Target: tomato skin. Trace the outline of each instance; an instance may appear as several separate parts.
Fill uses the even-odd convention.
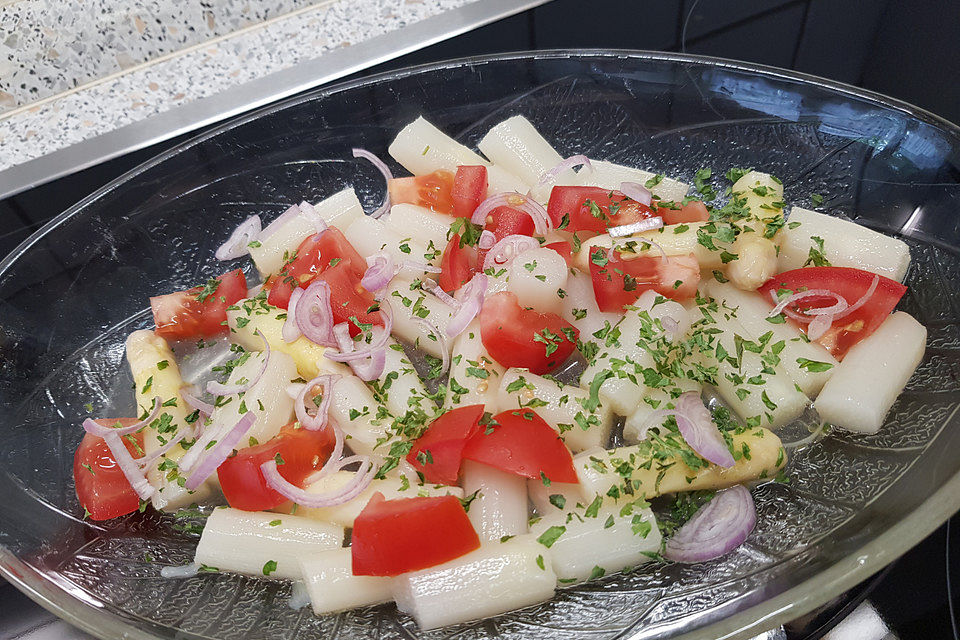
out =
[[[476,404],[456,408],[445,412],[431,423],[421,437],[416,440],[406,458],[408,462],[424,475],[425,480],[430,483],[452,485],[457,483],[461,461],[461,453],[466,444],[479,430],[479,421],[484,412],[484,404]],[[417,457],[421,452],[431,460],[425,463],[421,462]]]
[[[486,298],[480,315],[481,327],[481,340],[491,357],[505,367],[522,367],[538,374],[547,373],[565,361],[576,347],[579,331],[568,322],[555,313],[543,313],[521,307],[515,293],[503,291]],[[544,340],[557,348],[547,355],[547,345]]]
[[[663,218],[664,225],[698,222],[706,222],[709,218],[709,213],[705,205],[702,201],[692,200],[679,209],[663,208],[659,208],[655,209],[655,213]]]
[[[331,308],[335,325],[346,321],[349,325],[350,335],[354,337],[360,333],[360,328],[349,318],[354,317],[362,324],[384,325],[381,314],[377,311],[368,311],[376,302],[372,293],[363,288],[360,284],[360,278],[352,271],[347,263],[341,262],[323,271],[316,279],[327,282],[331,291]]]
[[[599,234],[605,233],[608,227],[630,224],[656,215],[652,208],[630,199],[619,191],[612,191],[596,187],[566,186],[554,186],[548,202],[547,211],[555,227],[570,232],[582,231]],[[599,217],[593,215],[590,203],[594,203],[599,209]],[[563,216],[568,216],[569,222],[564,226]]]
[[[330,227],[321,234],[314,234],[304,239],[298,247],[293,258],[284,265],[279,273],[270,275],[265,285],[268,290],[267,302],[274,306],[286,309],[295,286],[306,288],[317,275],[330,268],[333,261],[346,263],[351,271],[359,280],[368,268],[365,259],[357,252],[339,229],[335,227]]]
[[[490,425],[471,439],[463,451],[464,458],[492,466],[511,473],[540,481],[545,477],[552,482],[577,483],[578,479],[573,463],[572,455],[558,434],[540,416],[530,409],[519,409],[502,412],[494,416]]]
[[[640,256],[625,260],[619,252],[610,252],[602,248],[597,248],[590,258],[590,270],[595,298],[600,311],[621,312],[625,306],[633,304],[642,293],[651,289],[666,297],[677,300],[685,300],[693,297],[700,279],[700,267],[695,255],[671,256],[665,261],[659,256]],[[601,266],[595,261],[608,261]],[[632,278],[627,285],[628,277]]]
[[[231,507],[249,511],[260,511],[272,509],[286,502],[286,498],[268,486],[259,467],[265,462],[274,459],[278,453],[284,462],[277,467],[282,477],[296,486],[301,486],[304,480],[327,460],[334,446],[334,438],[330,429],[315,431],[295,427],[296,421],[282,427],[278,435],[266,442],[258,445],[239,449],[235,455],[227,458],[216,471],[224,496]]]
[[[388,181],[388,189],[392,204],[408,203],[420,206],[441,214],[454,215],[454,205],[452,194],[454,183],[454,174],[445,170],[439,170],[427,175],[392,179]]]
[[[116,462],[104,439],[87,432],[75,452],[73,469],[76,494],[80,503],[87,511],[91,520],[100,521],[107,520],[131,513],[139,508],[139,497]],[[125,437],[121,439],[133,457],[138,458],[143,456],[143,436],[141,432],[134,435],[136,446]],[[123,426],[128,426],[137,422],[137,418],[122,418],[118,419],[96,419],[97,423],[105,427],[113,426],[118,422]]]
[[[487,167],[482,166],[458,166],[455,176],[451,194],[453,205],[453,214],[457,217],[469,218],[486,197],[488,185]]]
[[[459,499],[454,496],[420,497],[386,500],[378,491],[371,498],[354,522],[351,543],[352,569],[354,575],[393,576],[434,566],[455,559],[480,547],[480,541]]]
[[[188,290],[151,297],[150,302],[156,327],[156,334],[166,339],[177,340],[216,336],[228,332],[226,312],[227,307],[247,297],[247,286],[244,274],[239,268],[218,277],[219,283],[215,291],[201,302],[197,297],[204,289],[203,285]]]
[[[458,289],[472,278],[476,270],[477,260],[477,252],[476,248],[466,245],[461,248],[460,243],[461,238],[460,234],[454,234],[449,241],[443,253],[440,266],[441,272],[438,283],[443,290],[450,293]]]
[[[859,269],[846,267],[803,267],[778,274],[757,290],[768,301],[773,302],[771,291],[775,294],[780,289],[788,289],[795,292],[812,289],[826,289],[843,296],[851,306],[866,293],[875,277],[879,278],[876,290],[865,304],[848,315],[836,320],[828,331],[816,341],[823,346],[833,355],[841,360],[851,347],[872,334],[893,311],[908,287],[894,280]],[[799,310],[834,304],[834,298],[808,298],[799,302]],[[806,330],[804,325],[798,324],[799,329]]]
[[[568,267],[572,266],[573,256],[571,243],[566,241],[558,241],[550,243],[544,245],[545,248],[551,249],[558,253],[565,261]]]
[[[494,235],[495,243],[510,235],[516,235],[533,236],[535,229],[535,225],[530,215],[519,209],[505,205],[493,208],[487,215],[483,229],[489,231]],[[478,269],[481,269],[488,250],[478,249]]]

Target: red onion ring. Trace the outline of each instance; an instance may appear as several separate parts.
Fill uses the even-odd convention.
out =
[[[372,343],[370,348],[361,352],[364,356],[344,361],[350,366],[356,376],[366,382],[377,379],[382,375],[385,367],[386,337],[390,334],[384,330],[383,335],[376,338],[375,343],[382,345],[375,348]],[[356,344],[349,334],[349,324],[341,323],[334,327],[334,333],[341,354],[345,356],[359,353],[355,350]],[[371,343],[375,341],[372,333],[382,331],[382,327],[372,327],[371,332]]]
[[[455,310],[460,309],[461,304],[457,299],[451,296],[438,285],[431,289],[431,292],[445,304]]]
[[[256,414],[251,411],[247,411],[236,424],[218,439],[216,445],[209,451],[189,474],[186,480],[185,488],[190,491],[194,491],[209,477],[216,472],[217,468],[223,463],[243,437],[255,423],[257,418]]]
[[[443,333],[433,324],[424,318],[414,318],[414,321],[436,337],[438,345],[441,351],[442,364],[440,374],[436,377],[443,377],[449,370],[451,359],[451,355],[449,345]]]
[[[844,310],[848,307],[846,300],[838,294],[826,289],[812,289],[795,293],[777,302],[775,291],[770,291],[776,305],[768,314],[767,317],[773,317],[781,313],[785,313],[790,317],[801,322],[810,322],[816,315],[832,315]],[[835,299],[836,303],[830,307],[807,310],[802,314],[788,308],[801,300],[812,297],[830,297]]]
[[[379,291],[387,286],[399,270],[394,263],[392,256],[385,252],[380,252],[366,258],[368,267],[363,276],[360,283],[362,287],[371,292]]]
[[[652,203],[652,194],[649,189],[639,183],[626,181],[620,183],[620,191],[629,198],[639,203],[649,207]]]
[[[224,243],[216,250],[215,255],[217,260],[224,261],[239,258],[245,255],[249,254],[249,243],[257,238],[261,232],[261,221],[259,215],[252,215],[235,228],[228,240]]]
[[[281,331],[281,336],[285,343],[295,342],[302,334],[296,319],[297,315],[296,312],[297,304],[302,297],[304,292],[303,288],[298,287],[292,292],[288,303],[286,315]]]
[[[318,223],[317,218],[320,216],[310,204],[305,202],[299,205],[292,205],[283,213],[267,225],[260,233],[256,239],[262,241],[266,240],[279,230],[283,226],[292,219],[302,215],[308,217],[313,223],[319,234],[328,227],[321,217]],[[306,212],[303,208],[303,204],[310,208]]]
[[[582,165],[588,168],[592,173],[594,169],[588,157],[581,154],[568,157],[544,173],[541,177],[537,185],[539,187],[544,185],[555,179],[561,173],[566,170],[571,170],[578,166]]]
[[[199,399],[195,394],[192,388],[185,387],[180,389],[180,395],[186,404],[200,413],[208,417],[212,414],[215,407],[211,404]]]
[[[246,382],[241,384],[228,385],[215,381],[208,381],[206,388],[207,392],[215,395],[222,396],[243,393],[247,391],[255,385],[265,373],[271,356],[271,349],[269,344],[262,332],[258,329],[254,333],[259,336],[263,342],[264,346],[263,352],[264,356],[261,366],[257,374],[253,378]]]
[[[540,247],[539,241],[531,237],[518,234],[513,234],[505,237],[496,243],[488,252],[484,259],[483,269],[502,268],[508,267],[515,257],[524,251]]]
[[[478,242],[478,248],[482,250],[488,250],[493,247],[496,242],[496,237],[494,233],[485,229],[481,233]]]
[[[664,557],[677,562],[691,563],[710,560],[724,555],[737,547],[745,541],[756,524],[756,508],[749,490],[741,485],[737,485],[728,489],[720,491],[705,505],[666,542],[663,553]]]
[[[123,442],[118,429],[112,433],[106,434],[103,438],[108,447],[115,462],[141,500],[147,500],[151,498],[155,491],[154,487],[147,481],[144,471],[133,457]]]
[[[393,174],[387,165],[374,154],[362,148],[352,148],[353,157],[366,159],[370,162],[381,172],[388,183],[393,179]],[[390,210],[391,202],[388,187],[381,205],[375,210],[368,215],[374,219],[378,218]]]
[[[312,494],[303,489],[292,484],[282,477],[278,471],[276,461],[271,459],[263,463],[260,468],[267,485],[297,505],[308,508],[320,508],[334,506],[345,503],[356,497],[368,487],[374,478],[375,470],[372,461],[368,458],[363,458],[361,462],[361,466],[350,481],[342,487],[333,492],[325,494]],[[355,459],[346,459],[355,463]]]
[[[447,326],[446,335],[452,339],[462,333],[473,320],[481,312],[487,288],[487,276],[481,273],[475,275],[461,290],[461,300]]]
[[[336,342],[333,337],[332,330],[334,322],[330,301],[331,291],[328,283],[323,280],[315,279],[303,292],[297,302],[295,312],[296,323],[302,333],[308,340],[323,346],[336,347]],[[290,313],[288,309],[288,317]]]
[[[442,269],[423,262],[408,260],[403,260],[403,267],[404,267],[429,273],[441,273]]]
[[[710,412],[704,404],[698,391],[684,392],[675,403],[677,411],[675,416],[680,433],[691,449],[706,460],[723,468],[729,468],[735,465],[735,461],[722,435],[712,419]]]
[[[479,205],[471,217],[471,222],[485,227],[487,214],[494,209],[500,206],[508,206],[522,211],[528,214],[534,222],[535,233],[539,235],[545,235],[547,231],[553,228],[551,219],[544,208],[531,198],[515,192],[508,192],[490,196]]]
[[[304,384],[295,397],[294,409],[297,419],[304,428],[313,431],[321,430],[329,424],[328,417],[330,405],[332,401],[334,384],[342,377],[335,374],[325,374],[317,377]],[[323,398],[319,407],[314,403],[313,398],[316,394],[312,391],[317,386],[321,387]],[[315,411],[315,415],[310,415],[310,409]]]
[[[392,309],[389,304],[381,302],[380,314],[384,321],[382,332],[376,339],[371,341],[365,349],[355,349],[356,345],[351,338],[350,345],[354,350],[346,351],[334,335],[334,346],[342,350],[335,352],[325,351],[324,356],[336,362],[350,362],[371,357],[378,349],[386,348],[393,326],[393,318]]]
[[[662,228],[664,224],[662,217],[656,216],[628,224],[611,227],[607,229],[608,234],[613,237],[625,237],[633,234],[640,233],[657,229]]]
[[[104,438],[112,434],[119,436],[127,435],[138,431],[146,427],[155,420],[162,410],[162,400],[158,395],[153,402],[153,408],[151,412],[145,419],[125,427],[116,428],[112,427],[104,427],[92,419],[88,418],[83,421],[82,426],[87,433]]]
[[[852,313],[864,305],[874,294],[879,284],[879,276],[875,274],[870,286],[863,296],[852,305],[848,306],[844,311],[840,312],[836,315],[837,319],[842,318]]]
[[[325,232],[329,227],[325,220],[322,217],[316,210],[313,205],[305,201],[302,201],[299,206],[300,214],[310,220],[316,231],[316,235],[319,235]]]
[[[177,435],[165,445],[149,454],[135,460],[140,467],[143,468],[167,453],[184,440],[187,434],[188,429],[181,429]]]
[[[833,315],[817,315],[809,323],[806,330],[807,337],[811,340],[817,340],[823,336],[830,328],[835,318]]]

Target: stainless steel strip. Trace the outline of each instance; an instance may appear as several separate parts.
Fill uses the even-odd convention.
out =
[[[336,50],[290,68],[270,74],[244,84],[83,141],[0,172],[0,199],[128,153],[265,105],[485,25],[546,3],[551,0],[478,0],[472,3],[346,48]]]

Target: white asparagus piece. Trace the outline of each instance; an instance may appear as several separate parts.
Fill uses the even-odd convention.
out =
[[[643,185],[657,175],[651,172],[610,162],[591,159],[592,171],[584,167],[579,170],[578,175],[583,185],[595,186],[611,190],[619,190],[622,182],[634,182]],[[662,201],[669,202],[681,202],[691,188],[689,184],[663,176],[658,183],[649,188],[650,192]]]
[[[386,438],[392,419],[388,412],[380,405],[364,382],[354,375],[345,375],[335,382],[328,414],[343,430],[346,436],[346,445],[359,455],[373,455],[377,442]],[[338,373],[339,367],[324,372],[322,368],[330,361],[324,358],[317,364],[321,367],[321,373]]]
[[[898,311],[889,316],[874,333],[852,347],[834,371],[834,375],[824,386],[814,405],[821,418],[831,424],[851,431],[872,434],[879,430],[888,412],[923,358],[927,333],[926,328],[905,312]]]
[[[771,339],[762,354],[743,348],[739,368],[726,357],[721,361],[717,359],[715,351],[694,354],[706,367],[717,366],[717,389],[725,402],[744,420],[759,417],[763,426],[775,429],[799,417],[809,402],[782,365],[771,366],[763,361],[763,356],[772,353],[772,348],[779,340]],[[719,329],[720,333],[714,336],[713,345],[721,345],[724,350],[735,359],[737,354],[736,335],[745,340],[749,334],[739,320],[722,309],[712,314],[716,324],[709,324],[704,327],[710,330]],[[762,384],[748,383],[749,379],[758,379],[762,379]],[[766,367],[770,373],[762,373]]]
[[[409,259],[434,264],[438,264],[443,251],[447,243],[447,233],[453,220],[450,216],[436,213],[426,208],[411,204],[401,203],[391,207],[390,214],[382,219],[386,227],[402,237],[411,236],[415,243],[426,248],[424,254],[407,256]]]
[[[525,251],[517,255],[510,265],[507,290],[515,294],[525,307],[530,307],[542,313],[559,311],[562,305],[563,299],[558,291],[563,289],[566,296],[565,288],[569,270],[564,259],[555,251],[543,247]]]
[[[317,552],[300,557],[301,570],[313,611],[316,615],[320,615],[393,601],[393,579],[389,577],[359,576],[352,574],[352,550],[348,547]]]
[[[447,327],[453,314],[453,309],[441,300],[403,277],[395,277],[389,285],[384,300],[390,302],[394,320],[392,333],[396,338],[415,345],[424,352],[439,358],[442,353],[439,342],[421,320],[425,320],[445,336]],[[429,282],[423,286],[433,286]]]
[[[674,399],[667,389],[661,388],[647,388],[642,395],[642,399],[633,413],[626,417],[623,431],[624,441],[628,444],[634,444],[643,440],[641,433],[645,435],[651,429],[658,430],[667,418],[665,417],[651,423],[650,418],[655,412],[666,408]],[[701,386],[698,382],[685,378],[680,378],[672,381],[671,388],[681,393],[691,391],[701,392]]]
[[[144,452],[148,455],[159,449],[182,429],[190,428],[185,419],[193,411],[185,402],[180,394],[182,382],[176,359],[166,340],[149,330],[139,330],[130,334],[126,341],[126,356],[133,378],[138,413],[151,412],[156,397],[161,398],[161,405],[175,398],[176,404],[162,408],[159,420],[165,414],[169,415],[173,430],[161,434],[153,427],[148,427],[144,432]],[[167,479],[168,472],[159,468],[165,459],[179,461],[186,452],[182,447],[178,445],[147,468],[147,479],[156,490],[151,500],[156,509],[171,511],[205,500],[217,486],[215,478],[204,483],[192,492],[179,485],[176,478]]]
[[[705,286],[707,293],[727,308],[737,309],[737,319],[745,332],[742,337],[755,341],[768,332],[773,332],[772,342],[783,340],[785,345],[780,355],[780,364],[784,369],[809,398],[815,398],[834,372],[833,368],[823,372],[810,371],[808,367],[803,367],[800,363],[807,361],[822,362],[836,367],[838,361],[819,343],[808,341],[791,322],[770,323],[767,318],[774,305],[770,300],[764,298],[758,293],[742,291],[728,284],[723,284],[707,278]]]
[[[387,343],[385,354],[385,364],[383,373],[377,381],[368,384],[378,392],[385,407],[395,416],[403,416],[408,410],[419,407],[428,413],[436,407],[426,397],[427,392],[419,376],[406,356],[400,344],[391,338]]]
[[[590,275],[579,270],[573,269],[567,279],[565,290],[567,294],[561,301],[560,315],[580,331],[580,340],[585,342],[594,339],[594,333],[605,327],[608,322],[611,327],[620,320],[620,314],[600,311],[597,305]]]
[[[504,536],[513,536],[527,533],[528,507],[527,480],[520,476],[471,460],[464,460],[461,467],[461,484],[466,497],[478,492],[477,496],[471,503],[467,514],[481,541],[498,541]]]
[[[822,253],[833,266],[858,268],[899,281],[903,280],[910,263],[910,249],[903,241],[870,229],[856,223],[799,207],[792,207],[787,225],[782,231],[783,239],[779,259],[779,271],[801,268],[807,260],[811,248],[817,248],[813,237],[819,237],[823,242]]]
[[[518,115],[508,119],[491,128],[478,144],[480,151],[493,162],[515,175],[532,187],[532,195],[537,201],[546,202],[553,185],[575,185],[580,184],[577,174],[571,169],[562,172],[555,178],[542,185],[539,184],[544,174],[564,160],[557,152],[525,117]]]
[[[282,578],[295,580],[301,578],[300,558],[309,553],[342,547],[345,532],[342,527],[301,517],[264,512],[251,512],[225,507],[217,507],[207,519],[196,550],[195,562],[222,570],[237,572],[259,577]],[[271,562],[276,564],[275,571],[266,566]]]
[[[486,165],[488,174],[488,196],[504,192],[526,193],[530,186],[500,166],[493,165],[476,153],[448,136],[421,116],[402,129],[388,148],[389,154],[406,169],[415,175],[424,175],[439,170],[455,172],[459,165]]]
[[[415,239],[410,231],[404,234],[387,227],[385,223],[379,220],[366,216],[353,222],[343,232],[346,238],[361,256],[365,258],[384,252],[391,256],[395,265],[401,266],[411,262],[423,263],[427,247]],[[410,278],[423,276],[424,271],[408,265],[401,268],[400,274]]]
[[[497,396],[497,407],[499,411],[514,410],[521,406],[529,406],[534,403],[533,410],[560,434],[566,445],[574,452],[605,445],[609,439],[613,420],[611,410],[601,403],[595,411],[589,411],[583,406],[589,403],[589,391],[579,387],[562,384],[532,373],[525,369],[510,368],[502,376]],[[583,429],[584,423],[589,428]]]
[[[260,273],[264,278],[270,274],[279,272],[285,260],[284,254],[291,255],[307,236],[316,233],[315,225],[309,217],[302,215],[297,215],[292,217],[267,238],[258,238],[260,246],[250,247],[250,254]],[[335,226],[342,231],[354,221],[364,217],[364,212],[353,188],[347,188],[313,205],[314,209],[328,225]]]
[[[731,193],[745,199],[752,215],[760,219],[769,220],[782,216],[783,184],[769,174],[755,170],[751,170],[739,178],[731,187]],[[763,231],[756,225],[751,225],[755,232]]]
[[[718,251],[712,251],[699,242],[697,232],[707,223],[699,222],[691,222],[665,226],[660,229],[632,235],[623,239],[618,239],[618,247],[629,241],[635,242],[632,246],[636,252],[632,254],[628,252],[620,254],[621,258],[627,260],[643,256],[661,257],[661,247],[667,256],[695,254],[702,270],[720,269],[724,267],[721,257],[722,250],[732,248],[714,239]],[[573,266],[589,274],[590,254],[597,246],[608,250],[611,246],[612,238],[605,233],[584,241],[579,252],[574,255]],[[660,246],[654,246],[650,243],[644,244],[645,238],[655,242]]]
[[[212,424],[206,428],[229,430],[248,410],[258,417],[241,441],[241,446],[246,446],[250,437],[262,444],[279,434],[280,428],[294,419],[294,400],[284,391],[292,380],[298,377],[297,367],[290,356],[281,352],[272,352],[263,374],[257,382],[242,395],[236,394],[227,395],[214,410],[210,418]],[[259,372],[264,363],[265,352],[248,352],[238,357],[247,359],[234,368],[228,377],[226,385],[238,385],[244,380],[252,380]]]
[[[527,488],[529,497],[539,515],[543,516],[563,510],[550,501],[551,496],[562,496],[564,508],[570,509],[580,504],[585,507],[584,496],[581,486],[577,483],[567,483],[553,482],[548,486],[540,479],[529,479]]]
[[[336,506],[317,508],[298,506],[295,512],[297,516],[328,522],[347,528],[352,528],[355,520],[374,493],[381,492],[387,500],[425,496],[434,496],[453,495],[459,498],[463,498],[463,491],[460,487],[440,485],[418,485],[416,476],[404,481],[402,474],[390,473],[385,478],[372,480],[370,486],[352,500]],[[338,471],[314,482],[305,488],[307,492],[315,494],[331,493],[341,488],[354,477],[354,472]],[[290,507],[286,506],[282,508],[289,511]]]
[[[496,407],[496,398],[501,379],[506,369],[489,356],[482,342],[479,320],[474,319],[461,334],[454,339],[451,352],[450,380],[457,382],[457,388],[465,388],[468,392],[457,394],[449,389],[444,402],[445,409],[476,404],[482,404],[489,409]],[[475,369],[480,369],[487,372],[485,379],[480,372]]]
[[[743,199],[751,214],[762,222],[746,222],[739,224],[743,230],[734,243],[731,252],[737,256],[727,266],[727,276],[732,284],[740,289],[748,291],[755,290],[777,273],[777,247],[773,239],[765,237],[768,223],[783,223],[783,187],[781,182],[768,174],[756,171],[748,171],[730,188],[734,197]]]
[[[564,527],[564,531],[551,546],[549,556],[554,571],[559,579],[583,581],[588,579],[598,567],[608,574],[651,561],[649,554],[658,553],[662,537],[653,513],[649,508],[641,509],[634,507],[627,514],[622,514],[623,506],[608,498],[601,505],[595,517],[568,518],[565,512],[550,513],[531,526],[531,535],[540,536],[548,529],[555,526]]]
[[[394,597],[400,610],[413,616],[422,631],[491,616],[542,602],[553,596],[557,578],[550,566],[548,556],[550,551],[525,534],[502,543],[497,542],[485,544],[479,549],[452,561],[432,568],[396,576]],[[536,563],[539,557],[544,563],[543,569]]]

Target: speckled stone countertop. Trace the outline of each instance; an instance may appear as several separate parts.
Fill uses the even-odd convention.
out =
[[[51,12],[48,0],[0,0],[0,99],[8,108],[0,113],[0,171],[278,71],[345,47],[356,47],[376,37],[476,2],[483,3],[489,0],[147,0],[130,4],[119,0],[74,0]]]

